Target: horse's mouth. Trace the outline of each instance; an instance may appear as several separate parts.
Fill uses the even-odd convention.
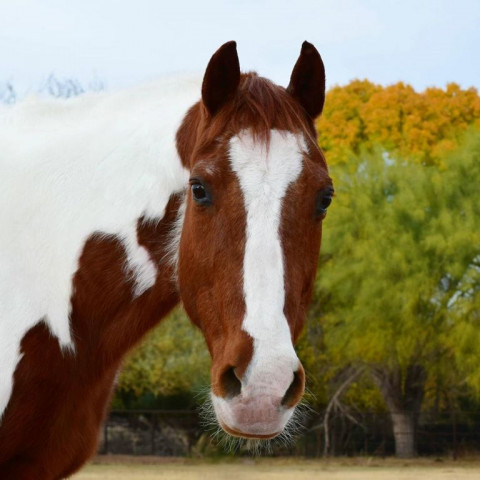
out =
[[[282,432],[277,432],[270,434],[258,434],[246,433],[232,428],[227,426],[223,421],[218,421],[223,430],[230,435],[236,437],[248,439],[252,439],[267,440],[272,439],[280,434]]]

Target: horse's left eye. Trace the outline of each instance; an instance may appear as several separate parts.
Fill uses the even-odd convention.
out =
[[[196,182],[191,183],[191,189],[192,195],[196,203],[203,205],[207,205],[211,204],[211,198],[209,193],[206,187],[202,183]]]
[[[327,213],[327,209],[330,205],[332,201],[333,193],[333,187],[326,187],[328,188],[318,191],[317,193],[315,205],[315,215],[317,218],[322,217]]]

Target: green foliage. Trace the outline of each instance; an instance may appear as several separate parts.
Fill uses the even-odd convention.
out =
[[[201,332],[192,326],[190,321],[181,310],[177,309],[152,332],[148,336],[143,343],[132,352],[126,361],[117,386],[117,392],[120,397],[130,396],[141,397],[149,394],[166,397],[188,393],[194,395],[209,384],[210,358]]]
[[[480,391],[479,313],[480,287],[480,133],[472,129],[459,150],[445,157],[445,168],[427,167],[390,156],[383,150],[378,149],[373,153],[364,153],[351,158],[349,167],[336,166],[336,197],[327,217],[322,248],[322,263],[317,281],[313,309],[316,318],[310,320],[308,338],[312,343],[321,342],[323,357],[337,370],[351,364],[363,364],[405,370],[409,365],[420,364],[431,374],[450,370],[453,364],[466,375],[457,381],[468,381]],[[317,368],[311,358],[306,356],[307,368]]]

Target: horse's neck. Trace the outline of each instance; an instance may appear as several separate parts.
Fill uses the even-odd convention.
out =
[[[17,341],[40,319],[44,319],[52,333],[66,346],[73,344],[68,320],[72,295],[72,280],[80,265],[80,258],[88,239],[96,232],[116,239],[124,250],[124,264],[118,274],[129,277],[134,300],[154,286],[159,274],[150,253],[138,242],[137,228],[138,218],[161,220],[171,194],[184,188],[188,176],[175,149],[175,134],[185,112],[200,96],[197,82],[177,80],[128,92],[75,100],[70,103],[24,104],[0,119],[0,205],[2,268],[0,272],[0,329],[10,340]],[[110,301],[107,295],[102,301]]]
[[[137,297],[134,292],[134,279],[125,274],[126,253],[121,243],[116,237],[93,236],[86,244],[79,261],[79,268],[74,279],[74,295],[72,299],[72,327],[76,338],[77,356],[80,362],[86,362],[85,372],[89,372],[94,375],[101,374],[112,365],[116,364],[130,348],[138,342],[146,332],[158,323],[179,300],[176,282],[175,261],[171,251],[172,243],[176,242],[175,233],[183,203],[183,195],[179,194],[171,197],[167,205],[164,217],[159,221],[139,221],[137,231],[139,244],[147,250],[154,266],[156,278],[152,286]]]

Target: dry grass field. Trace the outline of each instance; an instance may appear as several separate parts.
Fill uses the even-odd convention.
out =
[[[110,458],[96,460],[71,479],[76,480],[187,480],[306,480],[467,480],[480,479],[480,459],[476,459],[453,461],[449,460],[419,459],[411,461],[403,461],[392,459],[372,459],[366,458],[321,460],[279,459],[242,459],[234,461],[222,461],[216,462],[205,460],[170,459],[166,460],[150,458],[132,459],[133,463],[125,458]]]

